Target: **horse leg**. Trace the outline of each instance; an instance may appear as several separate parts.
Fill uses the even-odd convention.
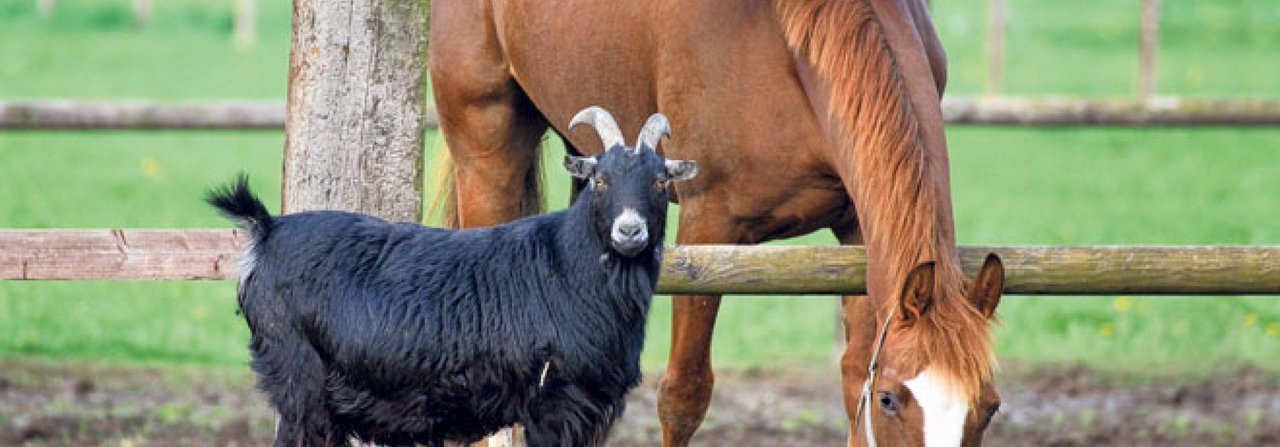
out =
[[[541,199],[538,190],[538,144],[548,125],[518,91],[509,91],[502,100],[471,102],[449,107],[466,110],[448,118],[441,112],[441,125],[453,159],[458,227],[492,226],[539,212]]]
[[[673,302],[672,337],[667,368],[659,386],[658,411],[663,433],[663,446],[686,446],[702,422],[708,408],[714,383],[714,377],[710,360],[711,338],[721,299],[720,295],[674,295]],[[695,203],[684,203],[682,207],[677,239],[678,243],[738,243],[742,240],[729,222],[712,218],[725,213],[694,213]],[[695,215],[701,216],[696,219],[690,217]]]
[[[469,227],[494,225],[539,212],[541,199],[538,190],[538,145],[548,126],[547,121],[533,105],[511,74],[494,30],[486,24],[488,19],[482,2],[442,2],[433,6],[432,24],[431,74],[441,130],[450,151],[454,165],[458,226]]]
[[[876,335],[875,309],[870,298],[865,295],[846,295],[841,297],[841,318],[845,340],[845,345],[840,360],[842,383],[841,389],[850,429],[847,442],[850,447],[857,445],[856,440],[861,439],[859,434],[860,421],[855,421],[855,415],[867,369],[873,342]],[[849,224],[831,228],[841,245],[861,245],[863,241],[857,223],[853,222]]]

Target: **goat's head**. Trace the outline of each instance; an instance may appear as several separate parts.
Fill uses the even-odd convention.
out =
[[[606,237],[612,250],[625,257],[633,257],[646,249],[662,243],[661,237],[665,223],[671,182],[691,179],[698,171],[694,161],[668,160],[655,150],[662,136],[670,134],[667,118],[660,114],[651,115],[641,130],[634,146],[626,146],[617,123],[607,111],[597,106],[591,106],[577,113],[570,122],[569,129],[584,123],[594,127],[604,144],[604,150],[594,156],[567,156],[564,164],[572,176],[586,181],[595,219],[596,230]]]

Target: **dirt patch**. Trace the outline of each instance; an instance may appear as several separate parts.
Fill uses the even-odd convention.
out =
[[[252,387],[252,377],[245,371],[115,366],[23,360],[0,360],[0,446],[252,446],[269,444],[274,415]],[[1144,381],[1102,374],[1080,366],[1058,366],[1005,374],[1000,381],[1004,404],[988,434],[987,445],[1123,445],[1127,446],[1280,445],[1280,376],[1246,367],[1195,380]],[[695,439],[697,445],[777,446],[830,446],[843,444],[846,423],[838,391],[838,378],[833,369],[812,371],[720,372],[709,416]],[[654,380],[650,380],[630,396],[627,414],[614,431],[611,446],[650,446],[660,444]]]

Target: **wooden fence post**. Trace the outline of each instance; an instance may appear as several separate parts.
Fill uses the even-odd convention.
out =
[[[315,0],[295,0],[285,129],[286,136],[282,203],[285,212],[330,209],[364,212],[395,221],[421,221],[422,162],[425,126],[426,20],[425,2],[418,0],[357,0],[338,2]]]
[[[1141,100],[1148,100],[1153,97],[1155,90],[1158,37],[1159,8],[1160,0],[1142,0],[1139,72],[1138,89]]]
[[[139,29],[145,27],[149,19],[151,12],[151,0],[133,0],[133,12],[135,24]]]
[[[251,46],[256,39],[256,9],[255,0],[234,0],[234,42],[238,48],[247,48]]]
[[[987,27],[987,53],[988,65],[986,85],[986,94],[995,95],[1000,93],[1003,75],[1004,38],[1006,17],[1006,9],[1005,0],[990,0],[989,5]]]
[[[37,0],[36,5],[37,11],[39,16],[43,18],[48,18],[52,16],[56,4],[56,0]]]

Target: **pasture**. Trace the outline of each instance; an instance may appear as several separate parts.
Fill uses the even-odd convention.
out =
[[[1280,128],[1019,128],[950,126],[948,130],[957,233],[960,244],[1280,244]],[[0,9],[0,100],[45,98],[194,100],[232,98],[270,99],[284,96],[289,27],[289,9],[283,2],[260,2],[258,43],[241,51],[231,43],[230,9],[221,2],[157,1],[149,27],[134,30],[126,1],[63,0],[52,18],[38,18],[31,2],[5,2]],[[204,190],[246,170],[273,210],[278,210],[282,133],[271,131],[246,132],[0,132],[0,226],[20,228],[87,227],[224,227],[228,224],[199,200]],[[1280,301],[1273,297],[1007,297],[1000,307],[996,349],[1011,378],[1073,365],[1101,384],[1187,382],[1242,367],[1265,382],[1280,372]],[[0,366],[0,377],[22,384],[23,371],[42,371],[28,382],[64,387],[49,371],[64,368],[117,368],[142,362],[163,372],[208,369],[231,376],[245,372],[247,329],[235,313],[234,286],[231,282],[94,282],[0,282]],[[1067,2],[1010,1],[1004,93],[1019,95],[1130,96],[1136,87],[1137,7],[1096,0]],[[1197,96],[1275,96],[1280,86],[1280,6],[1272,1],[1165,2],[1162,21],[1158,93]],[[835,300],[825,297],[730,298],[722,306],[713,347],[714,363],[729,375],[834,373]],[[935,2],[935,20],[950,60],[949,95],[981,95],[986,61],[983,52],[984,1]],[[666,359],[671,301],[657,299],[643,361],[647,371],[660,371]],[[568,179],[558,166],[563,150],[551,140],[544,151],[550,208],[566,206]],[[797,403],[800,428],[831,422],[829,400]],[[1064,426],[1090,426],[1095,418],[1078,407],[1065,415]],[[819,233],[784,244],[833,244],[832,236]],[[0,406],[0,431],[11,421],[11,401]],[[627,415],[652,419],[652,409],[637,404]],[[428,160],[440,148],[435,134],[428,135]],[[227,381],[247,390],[243,377]]]

